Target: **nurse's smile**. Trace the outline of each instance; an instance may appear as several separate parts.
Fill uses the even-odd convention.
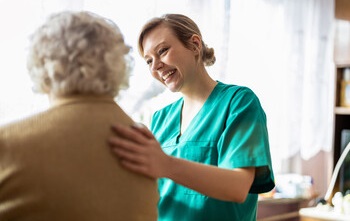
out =
[[[172,70],[170,71],[165,75],[162,77],[163,81],[166,83],[170,81],[173,75],[176,71],[177,70]]]

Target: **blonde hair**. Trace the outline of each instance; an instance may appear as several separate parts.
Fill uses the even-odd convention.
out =
[[[180,14],[164,14],[164,15],[150,19],[143,27],[140,32],[138,40],[138,49],[141,56],[143,56],[144,51],[142,43],[145,35],[160,25],[163,24],[170,28],[181,43],[187,48],[191,48],[192,46],[189,40],[194,34],[198,35],[201,39],[202,43],[201,58],[205,66],[210,66],[214,64],[216,60],[216,58],[214,53],[214,49],[207,46],[204,42],[199,28],[195,22],[187,16]]]
[[[31,37],[31,42],[28,55],[27,66],[30,76],[33,82],[33,90],[37,92],[59,95],[82,94],[92,94],[117,96],[120,89],[127,88],[128,84],[129,75],[133,67],[133,59],[129,54],[131,48],[124,43],[124,39],[120,30],[116,24],[109,20],[90,12],[77,12],[66,11],[51,15],[44,24],[35,31]]]

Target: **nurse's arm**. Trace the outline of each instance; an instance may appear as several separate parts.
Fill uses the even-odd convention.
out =
[[[255,173],[255,167],[234,169],[225,169],[214,166],[207,165],[194,162],[169,156],[169,159],[165,167],[168,168],[164,177],[170,178],[175,182],[208,196],[225,201],[231,201],[240,203],[245,201],[254,179]]]
[[[240,202],[244,202],[248,194],[254,179],[255,173],[255,168],[225,169],[214,166],[211,166],[173,157],[165,154],[151,132],[145,127],[131,127],[115,124],[113,130],[117,136],[110,137],[109,142],[113,152],[118,158],[122,166],[134,172],[139,173],[152,178],[160,178],[164,177],[172,179],[173,181],[210,197],[227,201]]]

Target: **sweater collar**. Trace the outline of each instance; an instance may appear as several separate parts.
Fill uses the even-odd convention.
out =
[[[51,99],[50,102],[52,107],[60,106],[69,104],[78,103],[84,103],[99,102],[115,103],[114,99],[112,96],[100,95],[71,95],[67,96],[57,97]]]

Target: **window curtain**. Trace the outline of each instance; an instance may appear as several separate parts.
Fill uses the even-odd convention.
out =
[[[273,160],[277,172],[284,167],[283,163],[289,158],[299,154],[303,160],[308,160],[320,151],[331,152],[332,144],[332,116],[334,80],[333,47],[333,34],[334,2],[327,0],[295,0],[291,1],[267,0],[254,0],[247,1],[233,0],[231,4],[229,52],[227,73],[225,77],[230,82],[249,86],[257,93],[267,114],[271,148]],[[293,170],[287,166],[286,170]]]
[[[276,172],[290,172],[294,168],[284,168],[283,161],[298,154],[306,160],[312,157],[320,151],[330,151],[332,146],[332,121],[334,66],[332,57],[334,2],[330,0],[168,0],[152,0],[146,1],[130,0],[122,4],[118,1],[106,0],[13,0],[0,2],[0,24],[3,29],[0,44],[0,58],[2,70],[0,77],[0,124],[4,124],[27,116],[48,108],[48,100],[46,96],[35,94],[31,90],[31,83],[26,73],[25,62],[28,36],[50,13],[66,9],[75,10],[88,10],[110,18],[116,22],[124,34],[127,43],[134,48],[135,67],[131,77],[129,89],[121,92],[117,100],[127,113],[136,120],[148,124],[153,111],[178,98],[179,94],[171,93],[158,83],[153,81],[145,63],[137,53],[137,35],[144,22],[152,17],[167,13],[185,13],[196,21],[200,28],[206,44],[215,49],[217,63],[207,69],[214,79],[228,83],[248,86],[257,93],[267,116],[273,165]]]
[[[334,79],[333,44],[334,2],[327,0],[295,0],[291,1],[269,0],[234,0],[208,1],[190,1],[188,7],[192,10],[190,14],[198,23],[202,31],[204,41],[216,51],[217,61],[215,65],[208,68],[209,73],[216,79],[229,83],[247,86],[253,89],[259,97],[267,116],[271,150],[274,168],[277,173],[293,172],[300,173],[299,158],[303,160],[309,160],[321,151],[330,152],[332,148],[332,143]],[[148,87],[147,94],[153,98],[143,106],[144,110],[140,119],[147,122],[150,113],[178,97],[165,90],[155,82]],[[295,159],[299,162],[290,163],[287,159]],[[142,95],[137,104],[145,100]]]

